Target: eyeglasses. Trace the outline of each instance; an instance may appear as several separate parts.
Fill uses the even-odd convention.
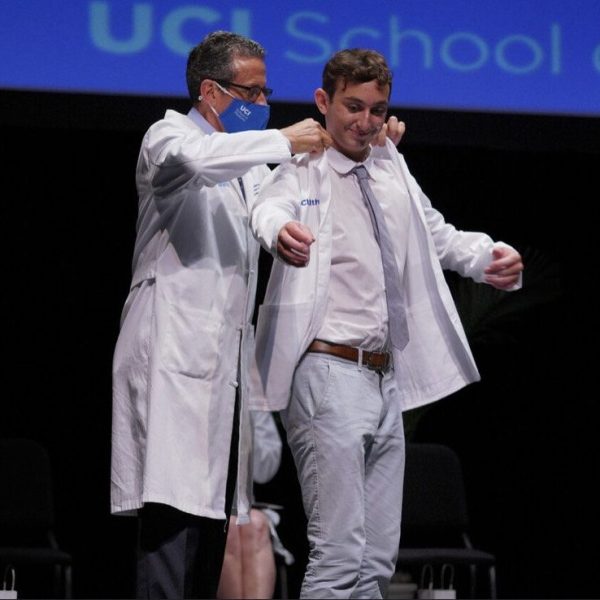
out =
[[[214,79],[217,83],[225,87],[231,87],[243,89],[247,92],[248,101],[253,102],[259,97],[261,93],[268,99],[273,93],[273,89],[267,87],[253,86],[247,86],[235,83],[226,80],[222,80]]]

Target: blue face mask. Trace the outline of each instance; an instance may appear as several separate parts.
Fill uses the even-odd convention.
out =
[[[213,107],[209,104],[210,108],[213,112],[220,120],[225,131],[229,133],[252,130],[264,130],[269,120],[270,112],[270,107],[267,105],[262,105],[245,101],[235,98],[232,94],[217,83],[218,86],[221,90],[232,98],[230,105],[219,115]]]
[[[218,115],[225,131],[232,133],[251,130],[262,130],[266,128],[270,115],[270,107],[267,105],[262,105],[248,102],[233,98],[230,104],[225,111]]]

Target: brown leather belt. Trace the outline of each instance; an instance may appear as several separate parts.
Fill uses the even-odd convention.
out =
[[[325,353],[352,361],[358,364],[359,356],[359,349],[354,347],[332,343],[321,340],[314,340],[308,347],[307,352]],[[387,370],[390,360],[390,354],[387,352],[371,352],[362,350],[362,365],[372,370],[383,371]]]

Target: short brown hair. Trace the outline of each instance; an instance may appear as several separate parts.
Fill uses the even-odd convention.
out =
[[[334,54],[325,65],[322,76],[322,87],[331,99],[334,95],[338,81],[342,80],[344,88],[348,83],[362,83],[377,80],[379,87],[389,86],[391,94],[392,74],[383,55],[376,51],[368,49],[355,48],[342,50]]]

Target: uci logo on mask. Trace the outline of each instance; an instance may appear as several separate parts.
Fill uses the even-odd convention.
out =
[[[252,114],[252,110],[247,106],[243,104],[241,104],[236,108],[236,113],[239,119],[244,122],[251,118]]]

